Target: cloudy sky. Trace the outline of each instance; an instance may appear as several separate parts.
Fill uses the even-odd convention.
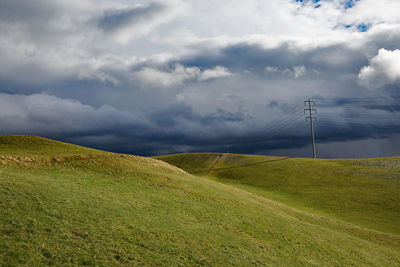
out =
[[[0,0],[0,134],[33,134],[111,151],[147,155],[199,151],[249,153],[300,156],[310,156],[310,130],[304,114],[304,100],[311,98],[317,110],[315,128],[318,155],[322,157],[367,157],[400,155],[400,15],[400,1],[392,0],[250,0],[246,1],[232,0],[166,0],[160,1],[126,0]]]

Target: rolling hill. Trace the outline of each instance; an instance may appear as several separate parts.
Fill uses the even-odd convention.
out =
[[[31,136],[0,136],[0,266],[27,266],[50,265],[65,266],[78,265],[101,266],[129,265],[164,266],[194,265],[235,266],[268,265],[274,266],[333,265],[358,265],[395,266],[400,264],[400,238],[395,231],[379,231],[310,213],[265,196],[263,184],[255,186],[255,191],[192,175],[174,166],[156,159],[104,152]],[[194,157],[194,163],[184,160],[186,166],[181,166],[188,171],[216,177],[219,168],[231,168],[221,160],[222,155],[213,155],[206,160]],[[261,166],[260,162],[252,162],[248,167]]]
[[[245,155],[204,153],[196,153],[192,154],[181,154],[157,157],[190,173],[215,180],[280,202],[298,209],[333,219],[337,219],[361,226],[392,234],[400,235],[400,158],[363,159],[341,160],[314,159]]]

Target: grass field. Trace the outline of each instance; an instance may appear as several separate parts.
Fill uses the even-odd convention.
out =
[[[357,225],[392,234],[400,235],[400,158],[344,160],[309,159],[225,154],[214,154],[201,153],[197,154],[182,154],[157,157],[190,173],[208,178],[231,185],[305,211],[330,218],[342,220]]]
[[[319,216],[287,204],[278,197],[270,198],[263,195],[268,193],[267,184],[262,183],[256,185],[239,181],[241,176],[232,177],[234,186],[210,179],[198,178],[160,160],[103,152],[30,136],[0,136],[0,266],[78,265],[105,266],[127,265],[166,266],[209,265],[216,266],[296,266],[313,265],[400,266],[400,239],[395,228],[397,222],[392,222],[381,231],[371,230],[355,223],[346,223],[335,219]],[[224,162],[225,158],[215,154],[208,158],[194,157],[193,163],[183,167],[189,171],[217,179],[217,172],[236,173],[230,168],[243,163],[234,161]],[[391,195],[390,187],[398,190],[398,185],[389,186],[391,179],[397,179],[392,171],[386,171],[393,176],[378,178],[387,182],[378,190],[388,190],[386,195]],[[361,172],[365,168],[386,168],[386,163],[363,163],[357,165]],[[248,168],[262,166],[261,162],[250,162]],[[189,158],[182,160],[175,158],[175,162],[191,162]],[[395,213],[387,210],[381,216],[388,216]],[[274,194],[278,195],[278,177]],[[314,210],[325,210],[313,205]],[[240,188],[242,184],[250,188]],[[389,204],[391,198],[385,197]],[[300,159],[296,164],[303,164]]]

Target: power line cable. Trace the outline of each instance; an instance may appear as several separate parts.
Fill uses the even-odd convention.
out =
[[[273,121],[265,125],[255,133],[253,133],[253,137],[257,137],[264,136],[266,132],[266,130],[270,132],[272,131],[273,133],[285,126],[293,120],[293,115],[298,116],[302,114],[298,113],[303,109],[296,110],[296,112],[289,115],[285,116],[282,118],[276,119]]]

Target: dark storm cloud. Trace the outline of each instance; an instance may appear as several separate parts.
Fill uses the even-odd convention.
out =
[[[286,131],[279,133],[272,123],[267,129],[264,125],[248,125],[251,119],[240,113],[232,113],[221,110],[203,115],[194,112],[192,108],[184,105],[175,106],[165,110],[148,114],[138,114],[134,115],[105,106],[96,108],[86,105],[74,100],[63,99],[46,95],[34,95],[26,96],[1,94],[2,101],[0,121],[3,126],[2,134],[35,134],[95,147],[119,152],[149,155],[187,151],[204,151],[250,153],[260,153],[276,149],[287,149],[303,147],[309,145],[308,127],[302,116],[290,123],[300,126],[299,130],[288,135]],[[396,133],[396,128],[385,129],[385,126],[377,127],[347,123],[342,126],[334,125],[325,125],[318,120],[316,124],[317,141],[323,143],[336,141],[359,140],[370,138],[386,137],[392,133]],[[240,128],[247,127],[250,129],[241,134],[237,133],[236,123]],[[288,125],[287,129],[291,131],[292,125]]]
[[[174,127],[178,125],[183,121],[192,122],[199,124],[199,127],[205,126],[206,127],[213,127],[221,123],[228,122],[243,122],[247,116],[239,112],[229,112],[219,109],[215,112],[210,113],[205,116],[202,116],[194,112],[192,108],[181,104],[172,107],[167,110],[159,111],[155,113],[149,114],[152,121],[163,127]]]
[[[96,108],[71,99],[63,99],[45,94],[21,95],[0,94],[1,111],[0,120],[2,127],[1,134],[33,134],[65,140],[84,140],[83,144],[91,144],[103,148],[108,146],[95,141],[106,138],[115,146],[112,150],[117,151],[144,154],[153,154],[160,149],[166,149],[170,146],[182,145],[190,143],[194,146],[201,146],[208,142],[204,137],[208,135],[214,139],[214,144],[218,142],[220,137],[215,132],[216,128],[220,129],[220,135],[224,130],[224,124],[243,120],[243,114],[225,112],[221,110],[202,116],[196,113],[189,107],[181,105],[159,113],[147,114],[134,114],[119,111],[111,107],[105,106]],[[118,140],[123,140],[123,143],[118,145]]]

